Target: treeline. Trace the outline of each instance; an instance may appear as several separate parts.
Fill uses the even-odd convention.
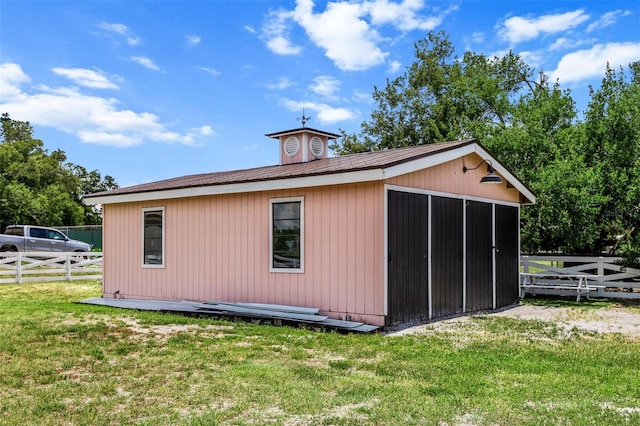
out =
[[[577,254],[615,254],[625,256],[631,264],[637,264],[640,253],[640,62],[631,63],[626,69],[604,69],[601,86],[590,89],[590,99],[585,111],[578,111],[569,89],[563,89],[543,72],[537,72],[512,51],[501,57],[490,57],[468,51],[462,58],[455,56],[454,47],[445,33],[432,33],[415,44],[415,60],[401,77],[387,81],[385,88],[374,88],[373,97],[376,103],[370,119],[362,123],[360,132],[355,134],[342,132],[343,136],[332,148],[341,154],[432,143],[471,137],[479,139],[496,157],[537,195],[537,205],[521,208],[523,253],[558,252]]]
[[[84,167],[68,162],[66,154],[58,149],[50,153],[45,149],[42,141],[33,137],[33,127],[27,122],[17,121],[10,118],[9,114],[3,113],[1,117],[0,144],[0,232],[9,224],[31,224],[47,226],[67,226],[101,224],[101,214],[92,206],[88,206],[83,203],[83,196],[90,193],[117,188],[117,184],[111,176],[102,177],[97,170],[87,171]]]

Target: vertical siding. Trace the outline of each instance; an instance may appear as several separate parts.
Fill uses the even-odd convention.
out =
[[[384,312],[383,245],[384,220],[383,185],[379,182],[324,187],[213,196],[106,205],[104,211],[105,297],[110,297],[118,289],[124,297],[157,298],[183,300],[214,300],[277,303],[316,307],[326,312],[359,316],[382,316]],[[303,196],[305,205],[305,273],[269,273],[269,199],[274,198]],[[161,269],[148,269],[141,266],[142,223],[141,210],[146,207],[165,207],[165,267]]]
[[[493,253],[492,242],[493,238],[492,219],[492,205],[488,203],[472,201],[466,201],[466,311],[475,311],[493,308]]]
[[[519,296],[519,261],[518,257],[519,251],[519,240],[518,236],[519,230],[519,213],[517,207],[495,205],[495,223],[496,229],[495,233],[496,245],[496,307],[500,307],[508,305],[515,302]]]
[[[486,185],[479,184],[480,179],[488,173],[484,165],[475,170],[463,174],[463,166],[474,167],[479,164],[483,159],[474,153],[458,159],[453,160],[437,166],[389,179],[385,183],[395,185],[454,194],[471,196],[515,203],[519,203],[519,192],[514,188],[508,188],[506,182],[499,185]]]
[[[393,191],[388,191],[388,221],[389,243],[388,259],[389,269],[389,324],[425,320],[429,318],[428,278],[428,224],[429,216],[427,195]]]
[[[432,231],[431,254],[432,302],[432,314],[434,318],[463,312],[463,201],[458,199],[433,196],[431,205],[432,209],[431,217]]]

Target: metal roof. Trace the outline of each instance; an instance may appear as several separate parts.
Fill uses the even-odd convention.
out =
[[[485,159],[490,159],[495,170],[521,193],[522,204],[535,204],[535,195],[507,169],[503,166],[475,139],[455,141],[324,158],[305,162],[185,176],[95,193],[85,196],[85,204],[102,204],[134,202],[261,191],[343,184],[381,180],[435,166],[471,153],[475,153]]]
[[[307,127],[298,128],[282,131],[265,134],[265,136],[276,139],[284,135],[293,134],[297,134],[305,132],[318,134],[326,137],[329,139],[335,139],[341,137],[341,135],[333,133]]]
[[[190,175],[105,191],[88,195],[84,198],[100,197],[126,194],[189,188],[205,186],[264,181],[341,173],[373,169],[384,168],[446,151],[476,142],[472,139],[458,141],[424,145],[412,147],[362,153],[327,158],[301,163],[261,167],[249,169]]]

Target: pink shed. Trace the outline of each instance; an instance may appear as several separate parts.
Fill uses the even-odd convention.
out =
[[[103,206],[103,241],[104,263],[103,296],[145,299],[272,303],[317,308],[330,318],[354,320],[381,326],[395,323],[435,318],[482,309],[495,309],[514,302],[518,296],[519,206],[535,202],[535,195],[474,139],[329,158],[328,144],[337,134],[304,127],[266,135],[278,140],[281,164],[260,168],[186,176],[89,195],[86,202]],[[491,170],[502,182],[485,186],[479,182]]]

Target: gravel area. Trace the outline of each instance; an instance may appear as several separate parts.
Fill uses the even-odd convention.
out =
[[[626,309],[622,307],[615,306],[592,309],[571,308],[529,305],[524,304],[511,307],[495,312],[482,313],[489,317],[495,316],[519,318],[529,320],[553,321],[568,329],[576,327],[581,329],[603,333],[623,333],[635,338],[640,338],[640,313],[636,310]],[[405,327],[389,331],[388,335],[401,335],[453,328],[457,328],[469,320],[471,316],[460,316],[424,324]]]

